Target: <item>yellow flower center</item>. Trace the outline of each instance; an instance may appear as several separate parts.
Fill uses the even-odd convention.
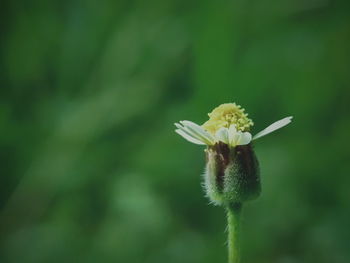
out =
[[[224,127],[228,128],[233,123],[238,131],[249,131],[250,127],[254,125],[253,121],[248,118],[248,114],[244,113],[245,110],[239,105],[237,105],[234,103],[225,103],[227,104],[222,104],[214,109],[212,112],[208,114],[209,120],[205,122],[202,126],[203,128],[212,134],[215,134],[220,128]]]

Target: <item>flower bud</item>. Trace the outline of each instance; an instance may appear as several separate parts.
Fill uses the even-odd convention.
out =
[[[206,151],[207,158],[207,162],[205,174],[205,188],[207,195],[214,204],[220,205],[224,204],[227,205],[236,203],[240,203],[257,198],[261,191],[261,187],[259,169],[259,165],[251,144],[241,145],[234,147],[230,147],[226,144],[220,142],[212,146],[209,146]]]

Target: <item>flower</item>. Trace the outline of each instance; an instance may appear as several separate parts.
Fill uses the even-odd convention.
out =
[[[239,221],[239,215],[243,204],[248,201],[258,198],[261,192],[261,184],[259,164],[251,142],[285,126],[291,122],[292,117],[287,117],[275,122],[254,136],[250,133],[250,129],[254,124],[242,107],[234,103],[225,103],[214,109],[209,115],[209,119],[201,126],[193,122],[185,120],[175,124],[177,129],[174,131],[190,142],[201,145],[208,145],[205,150],[206,158],[206,164],[203,176],[204,181],[203,185],[206,195],[212,204],[223,206],[227,211],[228,216],[229,242],[229,262],[239,262],[239,257],[237,244]]]
[[[228,127],[233,123],[238,131],[249,131],[251,126],[255,125],[254,124],[251,119],[248,118],[248,114],[244,112],[245,110],[241,106],[234,103],[226,103],[222,104],[216,108],[210,113],[207,115],[211,118],[203,124],[203,128],[209,132],[213,134],[219,129],[223,127]]]
[[[206,166],[204,176],[204,187],[207,195],[212,203],[217,205],[232,206],[239,205],[247,201],[255,199],[260,195],[261,189],[260,174],[259,163],[255,154],[251,141],[262,137],[274,131],[283,127],[291,122],[292,117],[287,117],[277,121],[258,133],[254,137],[250,132],[253,122],[244,111],[242,107],[234,103],[227,103],[219,106],[209,113],[209,119],[201,126],[193,122],[185,120],[175,124],[177,129],[174,131],[190,142],[201,145],[207,145],[206,154]]]
[[[284,118],[275,122],[254,136],[253,137],[249,131],[251,126],[253,126],[253,122],[248,118],[248,114],[244,113],[244,109],[234,103],[227,103],[221,105],[208,114],[210,119],[201,126],[193,122],[185,120],[175,124],[176,128],[175,132],[182,136],[185,139],[195,144],[211,146],[221,142],[231,147],[235,147],[241,145],[246,145],[251,142],[285,126],[291,122],[292,116]]]

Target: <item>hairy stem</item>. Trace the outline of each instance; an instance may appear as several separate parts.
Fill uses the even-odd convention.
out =
[[[237,203],[227,206],[228,233],[228,262],[231,263],[239,263],[240,261],[240,217],[242,205],[243,204]]]

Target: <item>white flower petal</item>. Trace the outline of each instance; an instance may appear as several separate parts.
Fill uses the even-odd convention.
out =
[[[204,128],[195,123],[194,123],[190,121],[180,121],[181,124],[189,131],[197,135],[204,141],[209,145],[214,145],[215,143],[215,139],[211,134],[204,130]]]
[[[228,129],[224,127],[221,128],[217,131],[215,135],[216,139],[226,144],[229,144],[229,138]]]
[[[285,126],[291,122],[292,118],[292,116],[290,116],[275,122],[274,123],[270,125],[266,128],[258,133],[253,137],[253,140],[257,139],[266,135],[272,132]]]
[[[185,133],[189,136],[195,138],[196,140],[203,141],[202,137],[199,136],[195,133],[183,126],[181,124],[175,123],[175,126],[180,130]]]
[[[195,144],[202,145],[206,145],[206,143],[199,140],[193,137],[183,131],[184,130],[177,129],[176,128],[175,132],[182,136],[182,137],[188,141],[193,143]]]
[[[228,130],[229,140],[229,142],[232,142],[234,139],[235,134],[237,134],[237,132],[236,128],[234,124],[231,124]]]
[[[215,138],[201,126],[193,122],[184,120],[179,122],[186,127],[190,128],[194,130],[207,138],[213,141],[215,140]]]
[[[233,134],[232,133],[229,144],[232,148],[233,147],[237,146],[239,139],[240,141],[241,134],[238,132],[237,132]]]
[[[190,136],[199,140],[201,140],[201,138],[197,135],[191,131],[187,129],[183,126],[177,123],[175,123],[175,125],[177,128]]]
[[[233,124],[231,124],[229,128],[229,133],[232,133],[233,134],[237,132],[236,126]]]
[[[239,138],[237,142],[237,145],[246,145],[250,143],[252,139],[252,135],[248,132],[242,132],[244,133],[239,132],[240,134]]]
[[[179,129],[183,129],[183,126],[178,123],[174,123],[175,126]]]

